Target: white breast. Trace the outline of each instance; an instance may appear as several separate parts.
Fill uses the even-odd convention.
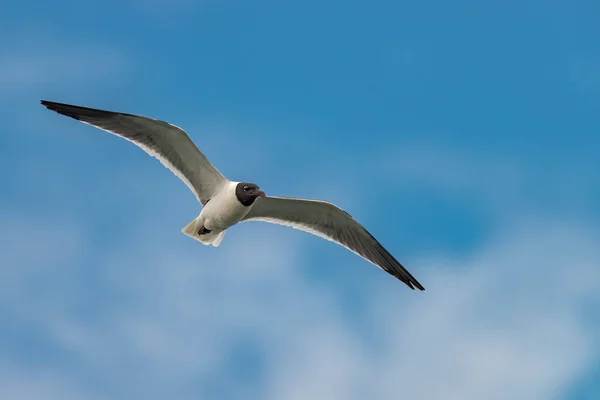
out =
[[[249,211],[251,207],[245,207],[239,202],[235,194],[235,190],[238,182],[230,182],[226,187],[209,201],[203,209],[199,217],[206,229],[220,231],[226,229],[240,221]]]

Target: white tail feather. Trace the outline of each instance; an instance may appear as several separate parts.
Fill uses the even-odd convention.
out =
[[[222,231],[218,234],[217,234],[211,244],[215,247],[218,247],[221,243],[225,234],[226,231]]]
[[[197,218],[193,220],[190,223],[182,229],[182,232],[187,235],[193,238],[196,234],[197,236],[198,226],[197,228],[198,222],[198,218]]]
[[[226,231],[214,232],[215,231],[205,234],[201,235],[197,234],[200,227],[198,223],[198,218],[196,218],[187,225],[182,230],[183,233],[192,238],[199,241],[205,245],[212,245],[217,248],[220,245]]]

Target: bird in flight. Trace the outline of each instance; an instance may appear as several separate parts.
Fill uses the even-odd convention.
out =
[[[288,226],[305,231],[341,245],[394,276],[412,289],[426,290],[364,227],[346,212],[330,202],[295,198],[267,196],[255,183],[231,181],[223,176],[197,147],[184,130],[174,125],[158,120],[140,116],[41,100],[41,104],[49,109],[121,137],[133,143],[158,160],[182,180],[196,196],[203,207],[198,217],[182,229],[183,233],[207,245],[219,246],[227,229],[239,222],[250,221],[263,221]]]

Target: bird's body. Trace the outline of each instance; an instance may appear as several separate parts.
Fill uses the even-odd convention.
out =
[[[198,220],[203,223],[204,227],[211,231],[218,230],[224,230],[238,223],[248,212],[251,208],[241,204],[237,199],[235,195],[235,190],[239,182],[231,182],[204,206]]]
[[[241,221],[247,215],[254,203],[248,206],[244,206],[237,198],[235,193],[236,188],[241,182],[230,182],[204,206],[199,216],[195,219],[182,230],[185,234],[205,244],[211,244],[217,247],[225,232],[225,230]],[[205,234],[199,234],[203,227]]]
[[[325,201],[267,196],[255,183],[230,181],[221,174],[195,145],[183,129],[165,122],[141,116],[46,101],[41,101],[47,108],[119,136],[135,144],[154,157],[178,176],[196,196],[203,208],[199,215],[182,229],[185,234],[207,245],[219,246],[227,229],[240,222],[249,221],[264,221],[288,226],[308,232],[339,244],[345,247],[399,279],[412,289],[424,290],[424,288],[360,223],[334,204]]]

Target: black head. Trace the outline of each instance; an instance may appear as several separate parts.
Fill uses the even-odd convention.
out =
[[[253,183],[243,182],[239,182],[236,187],[236,196],[238,200],[241,204],[245,206],[249,206],[253,204],[257,197],[266,197],[266,194],[260,190],[259,186]]]

